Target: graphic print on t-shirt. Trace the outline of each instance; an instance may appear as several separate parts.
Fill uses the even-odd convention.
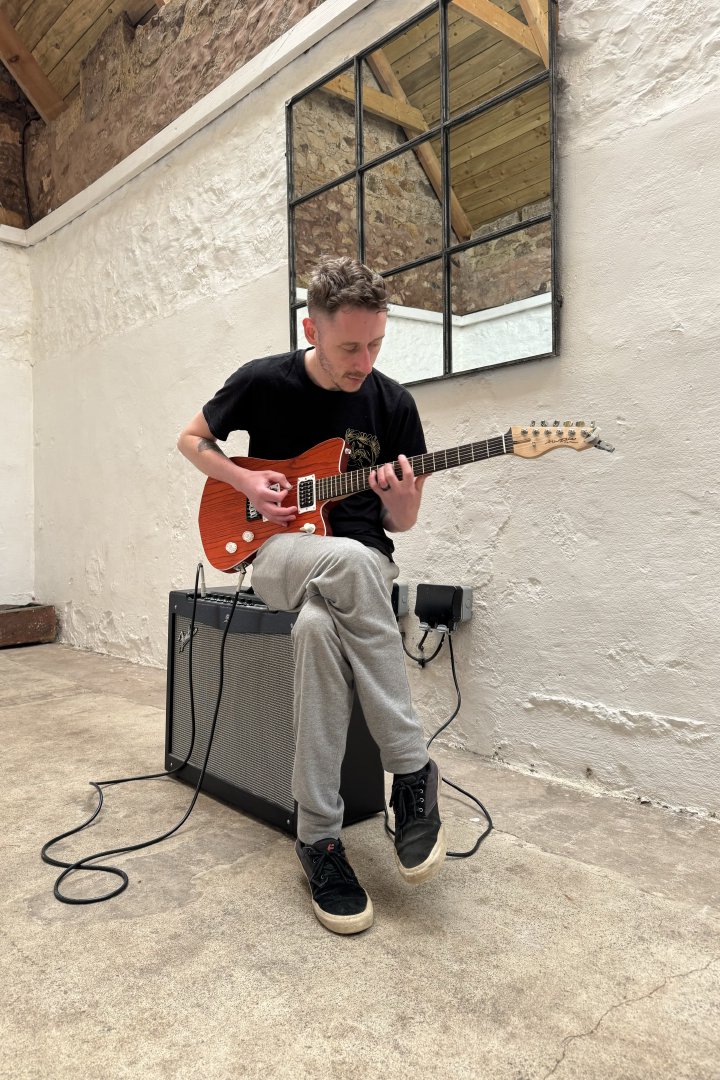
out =
[[[350,451],[350,461],[359,467],[372,467],[376,465],[380,452],[380,443],[376,436],[348,428],[345,434],[345,441]]]

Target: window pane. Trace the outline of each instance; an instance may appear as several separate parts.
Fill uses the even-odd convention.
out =
[[[495,365],[551,352],[552,346],[551,241],[550,222],[545,222],[487,242],[453,255],[451,274],[452,304],[452,367],[456,371]]]
[[[387,162],[366,172],[364,203],[365,257],[367,264],[379,271],[389,270],[441,250],[442,238],[441,168],[439,157],[429,140],[413,150],[408,150]]]
[[[448,51],[450,116],[456,116],[493,97],[508,90],[544,70],[545,66],[540,56],[471,17],[462,4],[450,3],[448,10]],[[515,19],[521,28],[521,33],[528,31],[520,4],[495,0],[498,6],[506,9],[509,15]]]
[[[417,25],[406,30],[381,48],[369,54],[362,64],[363,100],[363,136],[364,158],[366,162],[425,132],[440,121],[439,15],[435,12]]]
[[[354,68],[350,65],[343,73],[330,80],[294,104],[292,108],[293,182],[293,197],[297,198],[355,169],[355,85]]]
[[[294,208],[296,284],[307,288],[309,277],[321,255],[357,257],[356,198],[356,186],[354,179],[337,186]]]
[[[390,307],[386,335],[376,366],[394,379],[404,383],[437,377],[443,375],[443,334],[442,259],[386,278]]]
[[[452,129],[449,136],[451,188],[469,222],[473,237],[479,237],[506,227],[526,218],[549,211],[550,182],[550,130],[548,85],[542,84]]]

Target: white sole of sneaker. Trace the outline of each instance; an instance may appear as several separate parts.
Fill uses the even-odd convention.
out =
[[[421,864],[416,867],[408,868],[404,866],[395,851],[395,860],[401,875],[408,884],[415,885],[421,884],[433,879],[439,875],[444,865],[446,854],[446,845],[444,823],[441,823],[435,845],[427,859]]]
[[[369,897],[365,910],[351,916],[336,916],[324,911],[313,899],[312,904],[314,912],[319,922],[327,929],[334,933],[348,935],[361,932],[372,926],[374,919],[374,913],[372,903]]]

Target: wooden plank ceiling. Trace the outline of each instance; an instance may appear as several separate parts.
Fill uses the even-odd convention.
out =
[[[494,108],[454,130],[450,142],[452,228],[459,240],[466,240],[482,226],[506,214],[542,200],[550,195],[550,136],[548,87],[543,85]],[[453,0],[448,9],[449,104],[453,117],[504,92],[545,70],[548,64],[548,0]],[[363,113],[396,124],[408,140],[435,126],[440,119],[439,34],[437,14],[432,15],[367,57],[372,79],[364,78]],[[419,146],[414,152],[439,198],[441,191],[440,145],[436,142]],[[342,75],[326,84],[325,90],[347,101],[354,101],[353,78]]]
[[[0,5],[0,57],[27,97],[46,122],[55,118],[65,109],[78,89],[81,63],[107,27],[122,11],[126,11],[132,23],[137,24],[164,4],[167,0],[4,0]]]
[[[484,224],[550,196],[550,137],[548,88],[545,84],[486,112],[452,131],[450,142],[452,228],[460,240],[466,239]],[[454,0],[448,8],[449,105],[452,117],[514,87],[546,69],[548,63],[547,4],[545,0]],[[382,48],[384,61],[394,73],[407,106],[423,117],[428,129],[439,122],[440,112],[436,25],[428,20]],[[370,62],[376,77],[378,54]],[[438,143],[432,151],[438,161],[440,150]],[[426,170],[436,190],[435,176]]]

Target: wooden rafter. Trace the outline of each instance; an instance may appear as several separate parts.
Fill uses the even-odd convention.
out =
[[[549,67],[548,15],[548,9],[547,0],[520,0],[522,10],[535,41],[545,66]]]
[[[2,9],[0,9],[0,58],[7,69],[46,123],[55,119],[67,106],[45,74],[15,29]]]
[[[454,5],[470,18],[484,26],[489,27],[537,56],[542,56],[530,27],[526,25],[500,8],[489,0],[453,0]]]
[[[400,103],[410,104],[389,61],[382,50],[377,50],[368,56],[368,64],[385,93]],[[426,174],[438,198],[442,200],[442,174],[439,159],[429,142],[413,148],[419,162]],[[460,241],[468,240],[472,233],[472,226],[457,197],[451,188],[450,195],[451,221],[453,230]],[[369,88],[363,87],[363,104]],[[406,129],[408,136],[413,134]]]
[[[363,109],[370,114],[400,125],[414,136],[429,130],[423,114],[411,106],[407,99],[404,102],[390,95],[376,91],[375,88],[363,86]],[[335,78],[324,85],[323,89],[347,101],[354,103],[355,99],[354,81],[352,77],[344,75]]]

